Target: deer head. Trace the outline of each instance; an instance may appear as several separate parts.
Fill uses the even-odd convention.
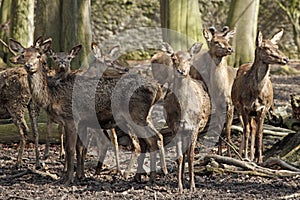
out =
[[[46,57],[45,53],[49,50],[50,46],[51,46],[52,40],[51,38],[44,41],[43,42],[41,38],[38,38],[34,44],[33,46],[26,48],[22,46],[19,42],[12,39],[9,39],[8,47],[12,50],[10,51],[16,52],[16,56],[10,58],[10,62],[14,63],[15,64],[23,64],[28,72],[33,73],[35,73],[40,67],[44,66],[40,64],[45,64],[46,62]]]
[[[100,66],[96,65],[97,66],[90,66],[93,67],[102,67],[101,64],[105,64],[106,67],[109,67],[118,71],[119,74],[122,74],[127,72],[130,70],[126,67],[125,67],[116,60],[119,58],[121,50],[119,45],[117,45],[113,47],[109,50],[107,54],[104,54],[98,44],[94,42],[92,42],[91,47],[93,53]],[[97,70],[96,68],[96,71],[100,71],[104,69]]]
[[[165,50],[167,54],[171,54],[171,58],[173,62],[173,66],[175,71],[177,75],[186,77],[187,75],[188,77],[191,65],[191,62],[190,62],[193,55],[197,54],[201,49],[203,44],[201,43],[194,43],[190,49],[188,50],[190,51],[180,51],[174,52],[173,48],[169,45],[170,44],[165,43],[163,45],[163,50]]]
[[[256,40],[256,56],[265,63],[270,64],[287,64],[289,60],[278,48],[278,45],[277,45],[281,38],[283,34],[283,29],[281,29],[281,30],[274,34],[271,39],[269,39],[263,40],[263,37],[261,32],[259,30],[258,32]]]
[[[56,73],[66,73],[71,72],[71,63],[72,59],[78,55],[82,47],[82,45],[80,44],[78,45],[77,45],[72,48],[69,53],[65,52],[55,52],[51,49],[49,49],[49,55],[53,60],[55,65],[54,68]]]
[[[227,27],[224,27],[222,31],[220,32],[219,32],[213,27],[211,27],[211,28],[203,30],[203,34],[206,40],[209,47],[209,51],[211,55],[215,55],[217,57],[223,57],[229,55],[233,53],[233,49],[229,43],[228,43],[230,39],[234,36],[235,32],[235,29],[231,30]]]

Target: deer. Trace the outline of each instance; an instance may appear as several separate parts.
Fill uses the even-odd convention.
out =
[[[200,51],[202,44],[196,42],[191,48],[189,52],[181,51],[173,52],[171,45],[167,48],[172,59],[174,74],[173,78],[173,83],[169,91],[164,98],[164,108],[166,112],[166,120],[168,127],[172,130],[172,134],[175,136],[178,164],[177,174],[178,184],[178,190],[181,194],[183,190],[183,180],[185,157],[187,156],[189,167],[189,179],[191,192],[195,191],[194,168],[193,164],[194,158],[194,151],[199,132],[203,130],[210,116],[211,108],[210,98],[206,88],[205,84],[191,78],[189,74],[191,63],[191,58]]]
[[[226,136],[227,150],[227,154],[231,157],[231,124],[232,124],[234,108],[232,103],[231,94],[231,90],[236,74],[237,70],[232,67],[228,66],[226,60],[226,56],[233,54],[233,49],[229,43],[229,40],[233,37],[235,33],[235,29],[230,30],[226,25],[221,32],[217,31],[214,27],[207,29],[203,29],[203,34],[206,41],[208,45],[208,51],[201,52],[194,56],[192,62],[193,65],[190,72],[191,77],[197,80],[203,81],[207,84],[210,96],[212,101],[215,108],[216,116],[219,122],[221,122],[221,130],[224,126],[224,131]],[[222,156],[222,136],[220,136],[219,139],[218,153]],[[225,111],[225,128],[224,125],[224,116],[223,111]]]
[[[120,78],[108,77],[102,77],[92,80],[88,77],[78,76],[75,74],[69,74],[66,79],[60,81],[59,85],[47,81],[47,75],[45,71],[46,59],[46,53],[50,47],[52,42],[51,38],[45,42],[35,41],[40,44],[38,48],[32,47],[28,48],[24,48],[20,43],[10,39],[9,44],[19,50],[22,54],[11,59],[11,62],[22,62],[28,74],[28,80],[33,101],[47,112],[55,122],[62,124],[64,128],[66,136],[66,161],[65,166],[66,172],[62,180],[65,185],[69,185],[73,182],[74,162],[75,150],[77,158],[76,178],[84,178],[84,153],[85,149],[82,139],[78,134],[86,135],[86,128],[93,126],[99,122],[101,128],[106,129],[110,129],[116,125],[123,128],[128,129],[124,132],[132,131],[147,141],[147,144],[151,151],[150,155],[151,159],[151,167],[150,180],[154,182],[156,171],[156,154],[155,150],[159,149],[161,152],[161,160],[164,160],[164,154],[162,145],[162,138],[157,130],[154,129],[152,124],[148,119],[149,112],[153,104],[161,98],[162,91],[158,83],[143,78],[145,85],[134,92],[130,100],[129,105],[130,114],[133,121],[137,123],[136,127],[132,126],[133,122],[127,123],[128,119],[121,106],[115,105],[115,108],[121,108],[115,117],[112,113],[112,103],[117,104],[121,102],[123,104],[124,98],[128,98],[128,86],[134,86],[139,77],[133,74],[120,82]],[[96,87],[95,95],[89,96],[84,96],[86,99],[75,99],[76,95],[89,94],[88,89]],[[145,125],[145,129],[150,132],[141,133],[139,128]],[[124,87],[115,87],[122,82]],[[163,167],[167,172],[167,170],[164,162]],[[75,84],[78,81],[85,84]],[[92,112],[84,109],[93,109]],[[79,105],[76,110],[72,109]],[[78,90],[81,94],[77,94]],[[112,94],[114,98],[111,98]],[[96,114],[96,117],[92,114]]]
[[[69,52],[54,52],[54,50],[50,48],[47,54],[54,62],[53,66],[54,64],[53,70],[49,70],[48,75],[49,79],[52,79],[52,81],[56,81],[58,82],[62,79],[66,78],[68,73],[71,73],[71,62],[79,53],[82,47],[82,45],[81,44],[73,46]],[[46,159],[49,155],[50,142],[50,137],[52,130],[52,122],[54,121],[48,114],[47,125],[47,129],[46,144],[44,158]],[[62,124],[58,124],[58,131],[60,138],[60,149],[59,158],[63,158],[65,154],[64,147],[64,137]]]
[[[54,80],[59,81],[67,78],[68,74],[73,73],[91,77],[94,77],[101,74],[108,77],[120,76],[129,71],[129,69],[122,66],[115,60],[119,55],[120,49],[119,45],[112,47],[107,54],[103,54],[97,43],[93,42],[91,44],[91,49],[93,53],[96,60],[92,61],[87,69],[71,70],[71,62],[73,58],[77,56],[82,46],[81,45],[77,45],[71,48],[70,52],[56,52],[50,48],[48,54],[54,62],[54,69],[52,73]],[[116,159],[116,172],[119,173],[121,172],[120,167],[117,137],[116,131],[112,128],[110,134],[107,130],[103,130],[104,134],[111,140],[114,146],[115,153]],[[96,174],[99,174],[102,168],[104,158],[109,146],[104,142],[102,149],[101,155],[98,162],[96,169]],[[61,142],[61,146],[60,157],[62,158],[64,154],[64,148],[62,127],[60,124],[58,128],[60,134]],[[100,69],[101,65],[96,63],[100,61],[103,62],[106,60],[108,62],[113,62],[114,66],[108,63],[110,65],[105,69]],[[48,120],[47,126],[48,128],[48,139],[50,134],[52,125],[52,120]],[[49,149],[49,142],[47,142],[46,149]]]
[[[25,113],[28,109],[29,114],[32,131],[33,131],[35,147],[35,153],[36,157],[35,161],[35,165],[36,169],[41,168],[39,150],[38,146],[39,144],[39,136],[38,129],[37,120],[39,113],[39,107],[35,105],[31,98],[30,90],[27,79],[28,75],[24,67],[20,67],[7,68],[0,71],[0,89],[1,119],[7,119],[12,118],[13,123],[15,124],[18,130],[20,136],[20,140],[18,148],[18,154],[16,163],[15,168],[18,169],[22,166],[22,161],[24,150],[26,143],[27,137],[29,130],[28,126],[25,120]],[[19,55],[22,53],[17,51],[13,48],[9,48],[9,51],[14,55]],[[3,45],[7,47],[7,44],[2,41]]]
[[[263,159],[262,157],[263,145],[263,124],[267,112],[273,104],[273,89],[270,77],[270,65],[275,64],[286,65],[289,60],[279,49],[277,45],[283,34],[283,28],[272,36],[271,39],[263,39],[262,31],[258,31],[256,39],[256,45],[254,62],[244,64],[239,68],[233,84],[231,93],[233,104],[236,109],[243,126],[243,131],[242,140],[239,151],[240,155],[244,154],[244,158],[248,159],[248,142],[251,131],[250,161],[254,160],[258,163],[262,163]]]

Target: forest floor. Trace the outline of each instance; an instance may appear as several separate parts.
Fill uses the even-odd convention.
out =
[[[23,158],[23,166],[18,170],[13,169],[16,161],[18,143],[8,144],[4,143],[0,145],[0,199],[109,199],[212,199],[300,199],[300,176],[288,177],[283,178],[275,177],[271,178],[244,174],[227,173],[223,174],[217,173],[210,173],[206,171],[198,163],[197,158],[195,162],[196,174],[195,172],[196,192],[190,193],[187,188],[182,195],[177,194],[177,184],[175,154],[175,150],[171,148],[167,150],[167,165],[169,173],[167,176],[157,175],[156,181],[155,185],[151,185],[146,181],[149,177],[144,177],[144,182],[140,183],[136,183],[133,179],[133,172],[127,181],[121,176],[115,174],[114,170],[115,166],[114,155],[111,148],[105,160],[106,169],[99,175],[94,175],[97,161],[97,154],[95,149],[91,148],[88,153],[85,169],[87,179],[77,181],[69,187],[65,187],[54,179],[34,172],[34,165],[35,161],[34,146],[32,143],[27,144]],[[300,94],[300,75],[294,75],[290,76],[282,75],[272,75],[273,86],[274,86],[275,107],[286,106],[290,106],[289,96],[292,93]],[[50,157],[42,161],[43,168],[39,171],[47,172],[60,177],[63,169],[63,163],[59,158],[59,144],[52,144],[50,150]],[[122,151],[120,155],[122,171],[126,168],[130,156],[130,152]],[[45,147],[43,143],[39,148],[42,154]],[[186,177],[185,182],[185,187],[188,188],[188,180]],[[146,160],[145,167],[149,167],[149,160]],[[290,107],[287,109],[290,113]]]

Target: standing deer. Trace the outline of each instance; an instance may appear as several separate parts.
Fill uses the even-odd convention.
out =
[[[54,62],[54,70],[50,70],[48,73],[49,78],[51,81],[55,81],[58,85],[59,81],[66,78],[68,73],[71,73],[71,61],[77,56],[81,49],[82,45],[76,45],[69,51],[71,52],[55,52],[51,49],[47,52]],[[47,133],[46,144],[45,153],[44,157],[47,158],[49,155],[49,151],[50,143],[49,143],[52,130],[52,124],[53,120],[50,115],[48,115],[47,124]],[[60,136],[61,145],[60,152],[60,158],[63,158],[65,154],[64,147],[64,140],[63,129],[62,124],[58,124],[58,132]]]
[[[252,161],[255,157],[258,163],[262,163],[263,139],[263,127],[264,119],[273,102],[273,91],[272,84],[270,80],[270,64],[279,64],[283,65],[288,63],[288,58],[279,50],[277,45],[283,34],[283,30],[278,31],[272,38],[263,40],[262,32],[259,31],[257,35],[256,42],[255,58],[253,64],[245,64],[240,67],[237,73],[237,76],[233,84],[232,91],[232,97],[233,103],[243,124],[243,136],[240,148],[240,154],[244,153],[245,158],[248,158],[248,141],[251,130],[251,137],[250,160]],[[253,154],[255,149],[255,155]]]
[[[18,149],[18,153],[16,167],[17,168],[21,167],[23,154],[26,143],[26,138],[28,134],[29,129],[25,120],[25,113],[27,109],[29,112],[30,120],[33,133],[34,137],[36,160],[36,169],[41,167],[40,163],[39,154],[38,143],[39,139],[37,121],[38,116],[39,112],[39,108],[31,101],[31,95],[30,90],[27,79],[28,75],[26,71],[23,67],[15,67],[6,69],[0,72],[0,89],[1,119],[12,118],[13,122],[17,126],[20,136],[20,143]],[[12,45],[9,49],[14,55],[20,55],[22,52],[17,51]],[[38,43],[35,43],[34,46],[38,45]]]
[[[75,150],[76,148],[77,162],[76,175],[79,179],[84,177],[84,148],[81,138],[77,137],[77,129],[80,134],[86,135],[86,128],[93,126],[97,123],[100,123],[101,128],[108,129],[112,128],[119,122],[118,126],[122,126],[127,129],[125,132],[131,131],[144,139],[151,150],[151,169],[150,180],[154,182],[156,167],[156,151],[158,148],[161,152],[161,158],[163,161],[163,168],[166,172],[166,167],[164,161],[164,155],[162,143],[162,138],[158,131],[154,129],[148,118],[149,113],[153,104],[161,98],[161,89],[158,84],[143,78],[144,85],[136,90],[130,97],[129,110],[131,118],[137,125],[144,126],[143,131],[150,131],[142,133],[139,129],[139,126],[135,127],[131,123],[127,123],[128,115],[124,114],[124,110],[118,110],[118,116],[113,115],[111,98],[114,94],[115,103],[123,102],[124,98],[128,98],[130,86],[136,86],[139,77],[134,75],[130,76],[123,80],[124,86],[117,89],[116,85],[120,82],[120,78],[103,77],[95,79],[96,80],[74,74],[69,74],[66,79],[62,80],[59,85],[48,82],[45,70],[46,58],[45,53],[49,50],[52,41],[48,40],[44,42],[37,48],[32,47],[26,48],[12,40],[10,40],[9,46],[17,46],[22,53],[21,56],[17,56],[13,59],[23,63],[28,73],[28,80],[32,95],[32,99],[41,107],[58,123],[63,124],[66,135],[66,176],[63,182],[67,185],[73,181],[74,161]],[[96,86],[95,94],[89,97],[90,89]],[[79,106],[74,111],[74,106]],[[75,99],[81,96],[85,98]],[[79,118],[78,125],[76,122]],[[83,84],[75,84],[77,83],[85,83]],[[118,120],[114,120],[117,116]]]
[[[194,160],[194,150],[199,132],[201,132],[204,128],[209,119],[211,106],[210,102],[210,98],[207,92],[204,84],[191,78],[189,75],[191,64],[191,57],[201,50],[202,44],[195,43],[189,52],[181,51],[174,52],[170,46],[169,48],[173,64],[174,75],[173,84],[170,92],[168,92],[164,100],[164,106],[166,113],[166,118],[167,124],[172,131],[173,135],[175,136],[178,162],[178,170],[177,174],[178,182],[178,188],[180,194],[183,190],[183,180],[185,157],[186,155],[188,159],[189,171],[190,190],[195,191],[194,170],[193,162]]]
[[[233,118],[233,113],[234,109],[232,104],[231,95],[231,90],[236,73],[235,69],[227,65],[226,58],[227,55],[232,55],[233,49],[229,43],[229,40],[235,35],[235,30],[231,30],[225,26],[221,32],[216,31],[214,27],[207,29],[203,29],[203,34],[207,42],[209,48],[208,52],[202,52],[194,56],[192,63],[193,63],[193,67],[190,73],[192,78],[199,80],[204,80],[208,86],[210,96],[214,106],[215,106],[215,112],[219,124],[221,121],[221,130],[226,122],[225,130],[226,138],[228,144],[232,144],[231,139],[231,126]],[[218,150],[220,155],[222,154],[222,139],[223,138],[219,137],[219,146]],[[227,152],[230,156],[230,147],[231,146],[227,145]],[[224,119],[224,113],[225,111],[225,122]]]

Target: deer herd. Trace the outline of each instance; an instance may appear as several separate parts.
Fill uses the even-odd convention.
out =
[[[96,129],[100,127],[106,138],[110,139],[114,146],[118,171],[120,171],[118,149],[120,138],[125,137],[132,148],[133,160],[138,153],[137,172],[133,179],[140,182],[146,152],[150,153],[150,182],[155,182],[157,168],[156,164],[157,152],[159,153],[160,163],[163,173],[168,173],[165,157],[165,146],[169,138],[156,129],[150,117],[151,111],[157,102],[162,102],[165,113],[166,124],[169,128],[176,148],[178,189],[179,193],[183,192],[185,157],[188,161],[190,190],[195,191],[194,166],[194,151],[199,135],[208,125],[213,111],[219,120],[217,125],[220,129],[218,153],[222,154],[222,140],[226,143],[228,156],[231,156],[232,143],[231,138],[231,128],[234,112],[238,115],[243,128],[239,154],[248,159],[248,147],[250,132],[250,161],[263,162],[263,125],[266,114],[273,104],[273,89],[269,76],[271,64],[286,65],[289,59],[279,50],[277,45],[283,34],[283,30],[278,31],[271,39],[263,39],[262,32],[258,32],[256,40],[255,58],[253,63],[243,64],[238,70],[227,65],[226,56],[233,53],[233,49],[229,43],[235,33],[235,29],[231,30],[227,27],[218,32],[215,28],[204,29],[203,34],[208,46],[208,50],[202,50],[202,43],[196,43],[188,50],[175,51],[168,43],[163,43],[162,51],[154,55],[151,60],[152,78],[133,73],[117,61],[121,51],[120,46],[114,46],[106,55],[97,43],[92,43],[91,50],[95,59],[86,70],[71,70],[71,60],[80,53],[81,45],[74,46],[69,52],[56,52],[51,48],[52,38],[44,40],[40,36],[31,47],[24,47],[17,41],[9,39],[7,47],[13,55],[9,61],[20,66],[0,70],[0,119],[11,118],[17,127],[20,134],[20,141],[16,167],[22,166],[22,157],[29,129],[24,118],[27,108],[29,113],[35,145],[36,161],[36,168],[41,167],[39,153],[38,116],[41,108],[46,111],[48,118],[48,138],[52,123],[58,123],[61,137],[61,156],[65,153],[64,176],[62,180],[65,185],[71,184],[74,180],[73,174],[76,154],[76,178],[84,178],[84,163],[87,152],[88,128]],[[102,164],[109,145],[103,143],[96,172],[101,172]],[[54,65],[53,69],[49,69],[47,62],[49,57],[53,60]],[[45,159],[49,154],[49,142],[47,142],[44,155]],[[63,140],[63,129],[65,134],[65,148]]]

